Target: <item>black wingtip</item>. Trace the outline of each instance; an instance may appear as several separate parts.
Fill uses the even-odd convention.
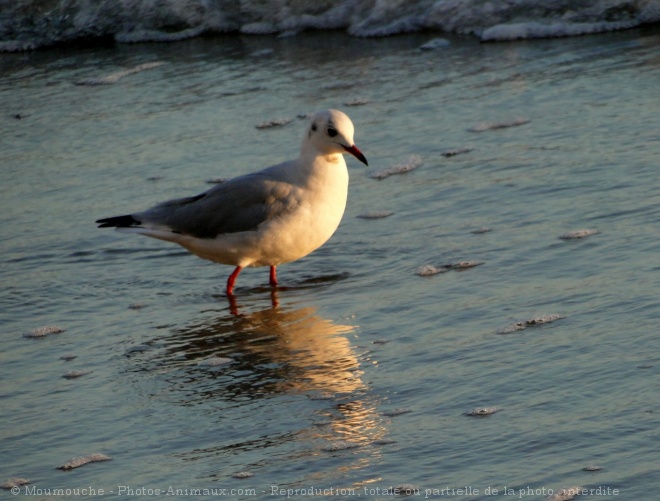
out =
[[[120,216],[101,219],[97,220],[98,228],[103,228],[114,227],[118,228],[127,227],[133,227],[141,225],[141,222],[137,220],[131,215],[123,215],[125,216]]]

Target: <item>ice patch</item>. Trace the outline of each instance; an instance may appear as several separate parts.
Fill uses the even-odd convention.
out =
[[[111,460],[112,458],[104,454],[96,453],[88,456],[82,457],[74,458],[62,465],[57,468],[65,471],[68,470],[74,469],[93,462],[98,462]]]
[[[572,486],[570,487],[565,487],[558,490],[548,497],[547,496],[546,501],[569,501],[573,500],[576,496],[580,495],[580,492],[584,489],[580,486]]]
[[[414,484],[410,484],[404,483],[405,484],[400,484],[396,486],[390,487],[387,492],[392,495],[405,496],[413,496],[411,495],[419,496],[420,491],[419,487],[415,486]]]
[[[217,367],[227,365],[233,362],[233,359],[225,357],[214,356],[207,359],[200,361],[197,365],[204,367]]]
[[[365,105],[369,103],[369,100],[365,98],[357,98],[344,102],[345,107],[346,106],[360,106]]]
[[[331,444],[322,448],[323,451],[330,452],[340,451],[355,448],[359,446],[359,444],[351,442],[345,441],[336,441]]]
[[[498,331],[498,334],[507,334],[528,328],[529,327],[543,324],[553,322],[557,320],[566,318],[566,315],[554,314],[550,314],[531,318],[530,319],[518,321],[503,328]]]
[[[409,172],[419,167],[423,162],[421,157],[417,155],[411,155],[407,160],[400,164],[398,164],[388,168],[372,172],[368,176],[374,179],[381,180],[391,176]]]
[[[415,274],[419,276],[430,276],[454,270],[456,271],[460,271],[472,268],[484,264],[483,262],[475,261],[462,261],[455,263],[449,264],[438,267],[431,265],[424,265],[419,267],[415,270]]]
[[[427,42],[420,47],[420,49],[425,51],[438,49],[439,48],[443,48],[448,47],[452,44],[447,39],[443,38],[436,38]]]
[[[251,472],[247,471],[242,471],[232,474],[233,479],[234,478],[241,479],[249,478],[255,475]]]
[[[582,230],[577,230],[566,233],[559,236],[560,239],[565,240],[579,239],[600,233],[598,230],[581,229]]]
[[[491,415],[499,411],[500,409],[496,407],[479,407],[465,413],[466,416],[475,417],[483,417]]]
[[[30,481],[24,478],[18,477],[12,477],[0,485],[0,488],[5,489],[13,489],[30,483]]]
[[[294,120],[290,118],[278,118],[276,119],[269,120],[259,123],[261,124],[256,125],[256,129],[265,129],[285,126]]]
[[[112,84],[129,75],[155,68],[165,64],[164,62],[158,61],[156,62],[144,63],[128,69],[115,72],[104,77],[87,79],[76,82],[76,85],[86,85],[91,86]]]
[[[62,377],[66,379],[75,379],[89,374],[93,371],[85,370],[73,370],[75,371],[70,371],[64,374],[63,375]]]
[[[29,333],[25,333],[23,336],[27,338],[39,338],[54,334],[60,334],[66,330],[58,326],[45,326],[33,330]]]
[[[430,276],[442,273],[445,273],[449,271],[449,267],[436,267],[432,265],[424,265],[419,267],[415,270],[415,274],[419,276]]]

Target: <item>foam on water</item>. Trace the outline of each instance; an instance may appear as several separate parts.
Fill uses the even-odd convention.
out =
[[[625,29],[660,20],[660,4],[643,0],[604,0],[572,2],[568,0],[554,0],[547,2],[539,0],[417,0],[406,2],[395,0],[351,0],[311,2],[246,0],[241,2],[194,0],[179,2],[164,2],[157,0],[118,3],[113,0],[90,2],[20,0],[4,6],[0,19],[0,51],[20,51],[83,39],[113,39],[122,43],[155,42],[171,42],[197,37],[203,34],[233,32],[248,35],[267,35],[292,36],[304,30],[331,30],[342,29],[357,37],[380,37],[431,29],[440,31],[475,35],[486,41],[510,40],[521,38],[562,37]],[[447,46],[443,41],[421,47],[427,49]]]

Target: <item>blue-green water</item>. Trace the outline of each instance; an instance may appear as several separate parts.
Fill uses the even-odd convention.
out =
[[[486,45],[461,37],[434,51],[418,50],[430,37],[423,34],[365,41],[327,32],[286,39],[224,37],[176,43],[0,55],[1,329],[0,481],[19,476],[32,482],[18,493],[61,498],[47,489],[93,488],[84,497],[179,494],[192,499],[206,488],[235,499],[285,498],[288,489],[322,489],[291,494],[297,498],[386,498],[387,488],[410,484],[419,490],[414,496],[441,499],[541,499],[565,486],[582,486],[618,499],[651,499],[658,491],[658,378],[660,159],[660,31],[650,29],[582,38]],[[223,291],[230,268],[203,261],[168,243],[96,229],[94,219],[143,209],[163,200],[203,192],[209,179],[243,174],[297,155],[304,123],[295,116],[328,107],[344,109],[356,124],[356,143],[371,162],[369,170],[348,158],[351,181],[348,208],[337,234],[315,254],[278,269],[282,288],[271,294],[266,269],[244,270],[236,288],[238,314],[233,313]],[[165,64],[97,87],[73,84],[157,60]],[[378,181],[368,174],[406,162],[414,154],[423,160],[418,169]],[[484,262],[478,267],[423,277],[414,272],[423,265],[441,266],[462,261]],[[505,334],[497,333],[512,323],[555,313],[566,318]],[[96,453],[113,457],[66,473],[56,468],[72,458]],[[43,326],[60,326],[65,331],[36,340],[23,335]],[[582,228],[599,232],[581,239],[560,240],[559,236]],[[276,118],[293,119],[284,127],[259,130],[258,124]],[[482,123],[503,124],[519,120],[521,125],[470,132]],[[465,415],[483,406],[499,409],[485,418]],[[356,217],[375,210],[394,212],[381,220]],[[73,380],[61,376],[72,370],[92,372]],[[230,359],[213,367],[210,357]],[[469,150],[445,157],[448,150]]]

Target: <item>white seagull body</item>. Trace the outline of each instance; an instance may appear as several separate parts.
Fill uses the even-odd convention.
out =
[[[337,110],[323,110],[315,113],[311,118],[304,136],[299,157],[254,173],[231,179],[199,195],[165,202],[143,212],[97,220],[99,227],[116,227],[119,231],[139,234],[179,244],[190,252],[202,258],[236,267],[227,282],[227,293],[232,294],[237,276],[244,267],[270,266],[270,285],[277,285],[276,266],[302,258],[324,244],[333,234],[341,221],[346,205],[349,177],[343,153],[350,153],[367,165],[367,160],[353,142],[354,127],[348,116]]]

